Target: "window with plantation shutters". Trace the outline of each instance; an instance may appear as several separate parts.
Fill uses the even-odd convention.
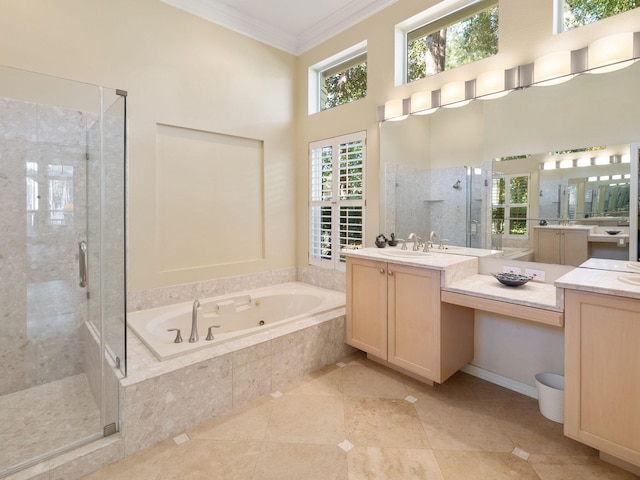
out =
[[[339,269],[344,268],[345,259],[341,254],[342,248],[359,248],[363,245],[364,225],[364,169],[366,154],[366,132],[357,133],[311,143],[310,148],[310,193],[309,210],[310,227],[309,264]]]
[[[492,233],[522,238],[528,236],[528,226],[527,222],[529,201],[529,175],[515,174],[513,175],[502,175],[494,178],[492,186]]]

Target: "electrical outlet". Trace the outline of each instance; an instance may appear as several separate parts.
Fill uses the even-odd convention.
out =
[[[521,274],[521,269],[520,267],[508,266],[503,266],[503,273]]]
[[[545,280],[545,271],[541,270],[526,268],[525,270],[525,274],[533,277],[533,280],[536,281],[544,282]]]

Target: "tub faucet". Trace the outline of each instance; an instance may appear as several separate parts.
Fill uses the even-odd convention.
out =
[[[193,304],[192,315],[192,325],[191,332],[189,340],[190,343],[196,343],[199,339],[197,324],[197,317],[198,309],[200,306],[200,302],[196,299]]]

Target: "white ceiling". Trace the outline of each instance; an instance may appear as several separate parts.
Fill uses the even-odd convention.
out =
[[[319,44],[381,10],[398,0],[160,0],[163,2],[287,52],[298,55]]]

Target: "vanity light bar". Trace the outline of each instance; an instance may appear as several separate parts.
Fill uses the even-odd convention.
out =
[[[578,160],[577,158],[576,165],[578,167],[582,167],[591,166],[592,164],[592,159],[590,158],[579,158]]]
[[[378,107],[377,116],[378,121],[396,121],[405,119],[410,115],[423,115],[432,113],[443,107],[451,108],[465,105],[476,99],[487,99],[501,97],[516,89],[521,89],[533,86],[554,85],[568,80],[579,74],[609,72],[626,67],[640,58],[640,32],[626,32],[608,36],[593,42],[587,46],[577,50],[554,52],[545,55],[528,64],[504,70],[495,70],[483,73],[472,80],[451,82],[436,90],[416,92],[410,98],[389,100],[382,106]],[[628,163],[622,155],[622,163]]]

